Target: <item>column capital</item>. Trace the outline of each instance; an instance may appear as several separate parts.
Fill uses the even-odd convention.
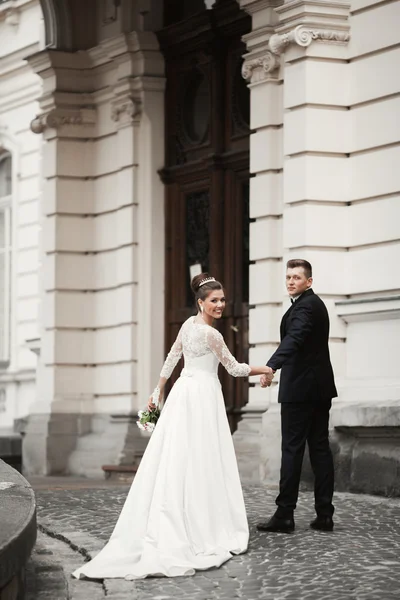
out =
[[[257,84],[272,80],[277,80],[280,66],[280,61],[279,57],[273,54],[268,45],[271,35],[275,33],[275,27],[277,19],[275,8],[281,4],[282,0],[238,0],[242,9],[252,15],[252,31],[243,36],[242,40],[246,45],[248,53],[243,56],[244,62],[242,68],[242,76],[252,84]]]
[[[136,119],[137,121],[141,114],[141,103],[138,99],[131,97],[120,98],[116,100],[112,103],[111,110],[111,117],[113,121],[117,122],[119,127],[121,127],[132,124]]]
[[[49,130],[57,130],[64,126],[90,126],[90,130],[84,129],[77,135],[93,135],[93,127],[96,121],[96,110],[91,92],[91,82],[88,76],[90,63],[87,52],[71,53],[47,49],[28,56],[27,60],[33,72],[40,76],[43,82],[42,95],[39,99],[40,112],[31,122],[30,126],[33,133],[41,134]],[[77,134],[76,128],[73,135]]]
[[[272,35],[269,41],[269,47],[272,53],[278,55],[282,54],[288,45],[292,43],[302,47],[307,47],[315,40],[332,44],[341,45],[346,45],[350,39],[350,35],[349,31],[344,31],[328,29],[311,29],[305,26],[300,25],[287,33]]]
[[[343,0],[290,0],[275,9],[279,17],[279,23],[269,41],[269,49],[276,54],[281,54],[291,43],[304,48],[308,47],[313,41],[337,45],[346,45],[350,38],[350,30],[349,19],[350,3]]]
[[[86,125],[91,126],[95,124],[96,120],[96,110],[93,108],[84,108],[66,109],[60,108],[56,108],[46,113],[38,115],[31,121],[30,126],[32,133],[41,134],[48,129],[58,129],[63,126],[70,125]]]
[[[280,57],[276,54],[272,53],[271,51],[265,50],[257,57],[250,57],[252,55],[246,55],[250,58],[245,58],[242,68],[242,77],[252,83],[258,83],[263,82],[269,79],[277,79],[277,72],[280,66]]]

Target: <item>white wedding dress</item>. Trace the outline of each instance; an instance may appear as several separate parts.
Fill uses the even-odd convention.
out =
[[[231,558],[232,554],[243,553],[247,550],[249,531],[236,459],[217,370],[220,361],[232,376],[248,376],[251,368],[246,364],[239,364],[228,350],[220,333],[208,325],[196,322],[192,316],[183,325],[161,371],[161,377],[169,377],[183,353],[185,366],[170,393],[148,445],[110,540],[95,558],[74,572],[73,577],[134,579],[149,576],[176,576],[193,575],[195,571],[218,567]]]

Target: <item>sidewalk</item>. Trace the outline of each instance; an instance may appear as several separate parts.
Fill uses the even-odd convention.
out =
[[[335,531],[331,533],[315,532],[309,529],[309,522],[313,517],[313,498],[309,492],[302,493],[296,513],[296,530],[294,534],[260,534],[254,526],[260,517],[267,517],[274,512],[275,488],[246,487],[244,491],[250,526],[250,546],[247,554],[234,558],[220,569],[198,573],[194,577],[170,579],[156,578],[131,582],[120,580],[107,580],[103,582],[77,581],[70,578],[70,572],[82,564],[86,557],[95,554],[109,538],[129,488],[122,484],[71,479],[30,479],[31,483],[37,493],[38,521],[41,532],[38,543],[38,553],[34,555],[31,568],[31,582],[38,590],[31,600],[61,600],[69,598],[73,600],[133,600],[232,600],[236,598],[247,600],[400,600],[400,500],[338,493],[335,497]]]

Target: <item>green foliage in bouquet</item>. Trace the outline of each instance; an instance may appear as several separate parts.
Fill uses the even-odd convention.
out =
[[[153,432],[161,413],[159,406],[152,410],[140,411],[138,412],[139,420],[137,423],[138,427],[143,430],[149,432]]]

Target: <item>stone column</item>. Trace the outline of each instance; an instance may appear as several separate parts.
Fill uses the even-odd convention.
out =
[[[399,211],[399,132],[394,126],[399,108],[398,48],[398,31],[385,25],[396,22],[399,7],[397,3],[362,5],[331,1],[315,12],[315,4],[290,2],[279,8],[280,22],[276,35],[269,40],[271,49],[285,57],[285,145],[284,184],[285,216],[284,247],[298,250],[314,264],[315,288],[329,307],[331,321],[330,349],[339,393],[331,412],[332,443],[336,453],[336,485],[340,489],[396,494],[399,488],[398,417],[399,380],[394,347],[398,342],[400,327],[398,316],[399,271],[396,263],[399,245],[398,227]],[[379,71],[383,77],[371,77]]]
[[[242,75],[249,83],[251,102],[250,172],[253,176],[250,181],[250,217],[254,220],[250,226],[250,313],[249,320],[250,364],[265,364],[278,342],[280,307],[282,296],[281,271],[282,251],[282,121],[282,77],[279,56],[271,52],[267,42],[273,33],[277,18],[273,8],[280,3],[268,0],[241,0],[240,6],[252,16],[253,31],[244,37],[248,52],[244,57]],[[233,437],[237,452],[240,472],[243,481],[259,482],[260,478],[259,465],[262,419],[274,392],[275,386],[263,391],[258,382],[260,378],[255,378],[249,392],[249,402],[244,408],[243,417]]]
[[[41,351],[38,365],[36,402],[31,408],[23,449],[23,462],[27,472],[40,474],[63,473],[68,470],[68,458],[75,447],[78,435],[90,431],[90,417],[93,412],[94,389],[93,384],[94,371],[91,353],[94,323],[88,316],[94,313],[92,302],[94,285],[93,270],[92,222],[93,208],[92,183],[89,179],[93,172],[91,147],[96,133],[97,112],[92,99],[86,94],[83,71],[90,66],[86,53],[72,54],[44,50],[28,59],[32,69],[43,79],[43,94],[40,100],[41,113],[31,123],[32,132],[43,135],[40,255],[41,259],[40,298]]]
[[[32,123],[32,130],[44,135],[43,176],[43,266],[41,359],[38,374],[37,400],[30,417],[25,442],[25,463],[29,472],[44,473],[71,472],[77,474],[99,476],[103,464],[132,464],[142,455],[144,442],[135,423],[138,408],[143,406],[157,380],[156,374],[162,362],[163,344],[163,189],[156,172],[163,164],[163,62],[154,33],[134,32],[108,39],[89,51],[72,54],[48,51],[30,58],[31,66],[42,76],[44,91],[40,104],[42,112]]]
[[[331,314],[331,350],[337,381],[344,373],[344,354],[345,329],[335,312],[334,301],[344,297],[346,277],[344,260],[347,236],[346,207],[349,196],[348,143],[351,130],[348,119],[348,92],[347,45],[349,38],[349,4],[333,0],[317,7],[315,2],[290,0],[276,9],[279,20],[269,41],[269,48],[276,58],[281,57],[283,81],[283,142],[281,158],[283,169],[282,237],[283,261],[279,276],[284,281],[284,266],[288,258],[304,258],[311,261],[314,271],[315,289],[324,300]],[[261,453],[261,477],[263,481],[277,482],[279,478],[280,460],[280,431],[279,405],[272,404],[263,418]],[[282,285],[278,283],[277,287],[284,310],[288,308],[287,296],[282,294]],[[331,277],[339,271],[344,277]]]

